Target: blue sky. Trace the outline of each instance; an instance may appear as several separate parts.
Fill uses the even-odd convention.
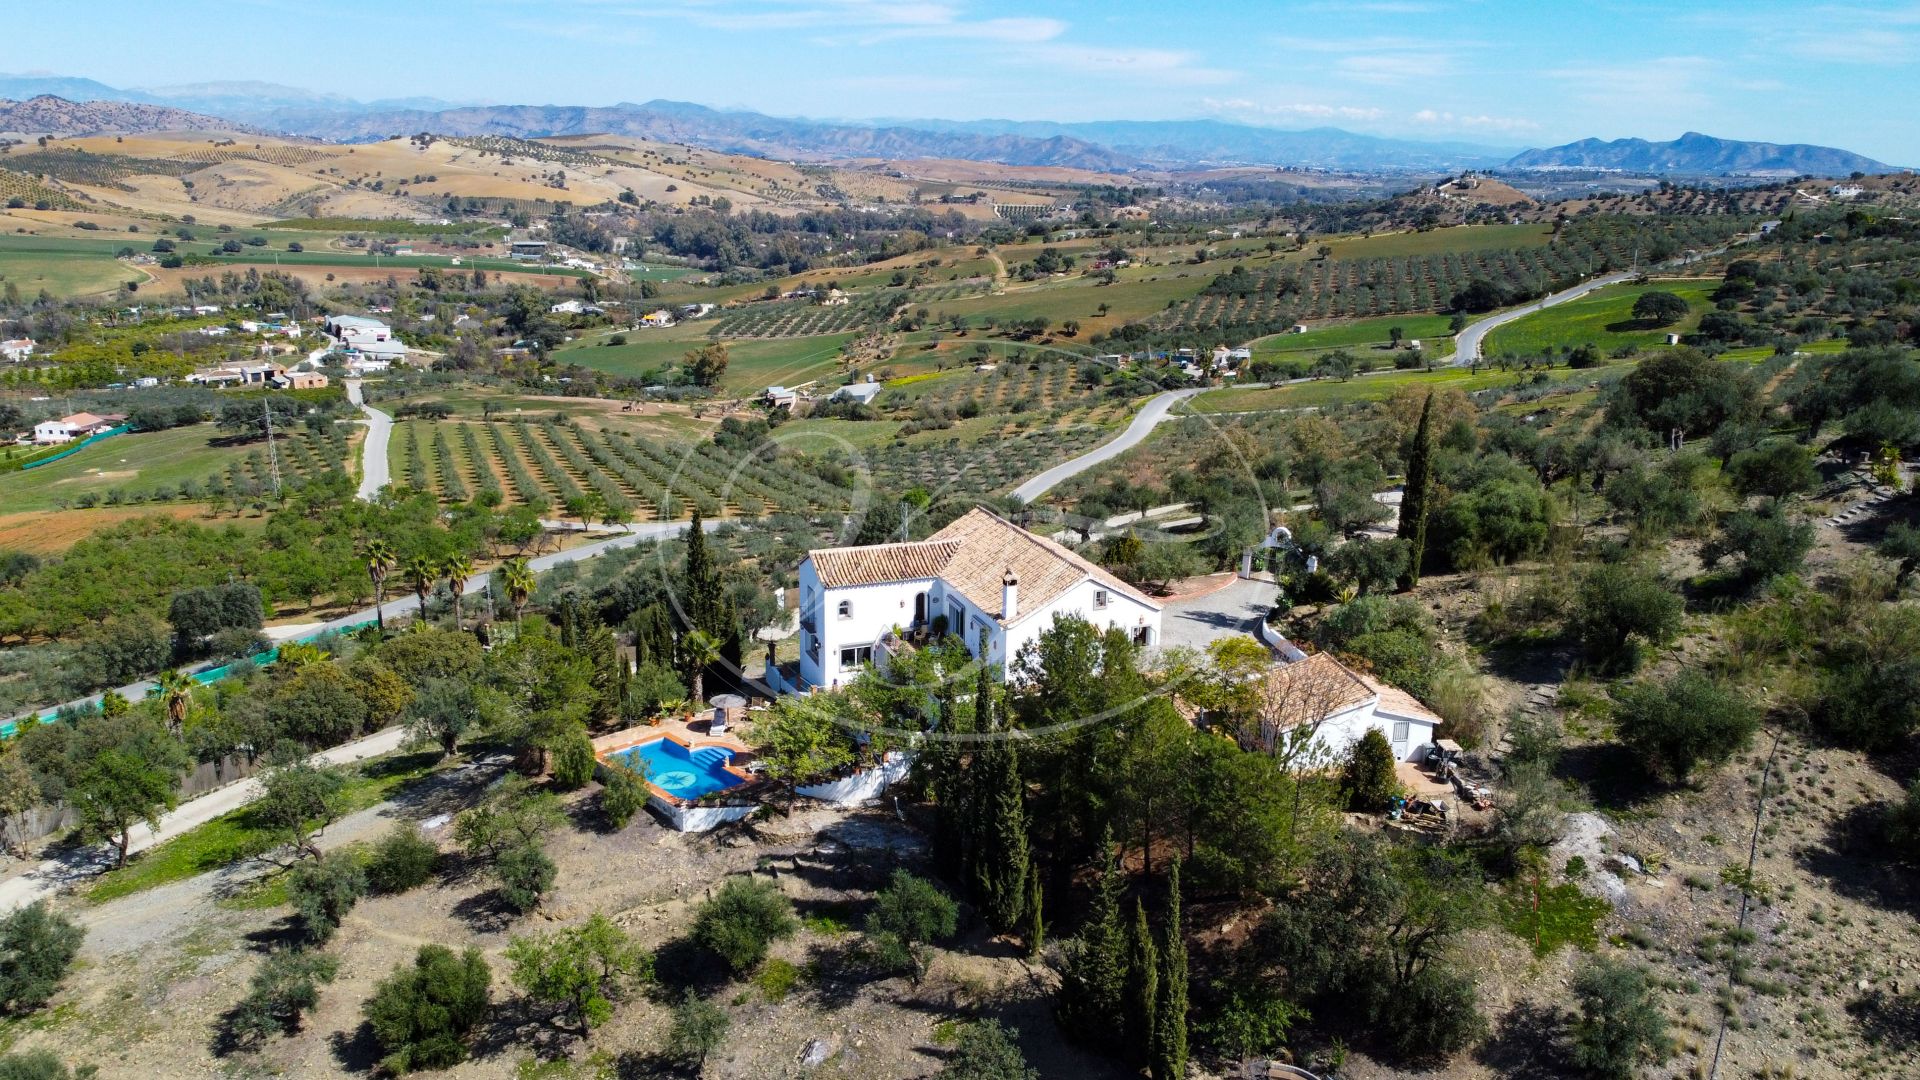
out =
[[[1832,144],[1899,164],[1920,164],[1920,1],[1815,4],[1752,0],[1583,0],[1233,0],[1181,4],[1127,0],[1061,3],[969,0],[330,0],[149,1],[89,0],[85,18],[10,19],[7,66],[86,76],[123,87],[255,78],[365,99],[422,95],[469,102],[591,104],[671,98],[792,116],[1058,119],[1230,119],[1291,128],[1331,125],[1383,135],[1544,146],[1584,136],[1670,138],[1690,129],[1727,137]]]

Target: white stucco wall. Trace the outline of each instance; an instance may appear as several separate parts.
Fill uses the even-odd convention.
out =
[[[673,829],[684,832],[696,832],[709,830],[726,823],[743,819],[751,815],[758,809],[758,805],[724,806],[680,806],[658,795],[649,795],[648,805],[654,808]]]
[[[1381,710],[1376,700],[1329,718],[1321,726],[1314,741],[1334,757],[1342,756],[1371,729],[1378,729],[1388,739],[1397,761],[1418,761],[1434,740],[1435,723],[1419,718],[1398,716]],[[1393,738],[1395,724],[1401,722],[1407,723],[1407,739],[1395,742]]]
[[[877,798],[890,786],[906,776],[912,765],[912,755],[896,751],[890,753],[879,767],[866,769],[832,782],[802,786],[795,789],[798,794],[835,805],[849,805],[867,802]]]

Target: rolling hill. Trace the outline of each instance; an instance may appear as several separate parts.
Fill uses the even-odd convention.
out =
[[[1894,171],[1891,166],[1846,150],[1806,144],[1784,144],[1722,139],[1690,131],[1674,141],[1655,142],[1634,138],[1607,141],[1588,139],[1545,149],[1530,149],[1512,158],[1505,167],[1517,169],[1595,168],[1655,174],[1720,175],[1744,174],[1844,176],[1854,172],[1879,173]]]
[[[0,131],[69,136],[108,133],[132,133],[162,131],[243,131],[247,129],[228,120],[160,105],[97,100],[78,102],[51,95],[40,95],[24,101],[0,100]]]

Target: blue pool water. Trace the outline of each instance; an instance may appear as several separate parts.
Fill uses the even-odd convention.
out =
[[[695,747],[691,750],[671,739],[662,737],[611,755],[636,767],[644,764],[646,780],[671,795],[690,800],[742,783],[741,778],[725,770],[724,766],[732,759],[732,751],[712,746]]]

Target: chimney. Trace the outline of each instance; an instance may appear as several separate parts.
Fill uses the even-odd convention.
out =
[[[1016,619],[1018,614],[1017,597],[1018,579],[1010,566],[1003,574],[1003,588],[1002,621],[1010,623]]]

